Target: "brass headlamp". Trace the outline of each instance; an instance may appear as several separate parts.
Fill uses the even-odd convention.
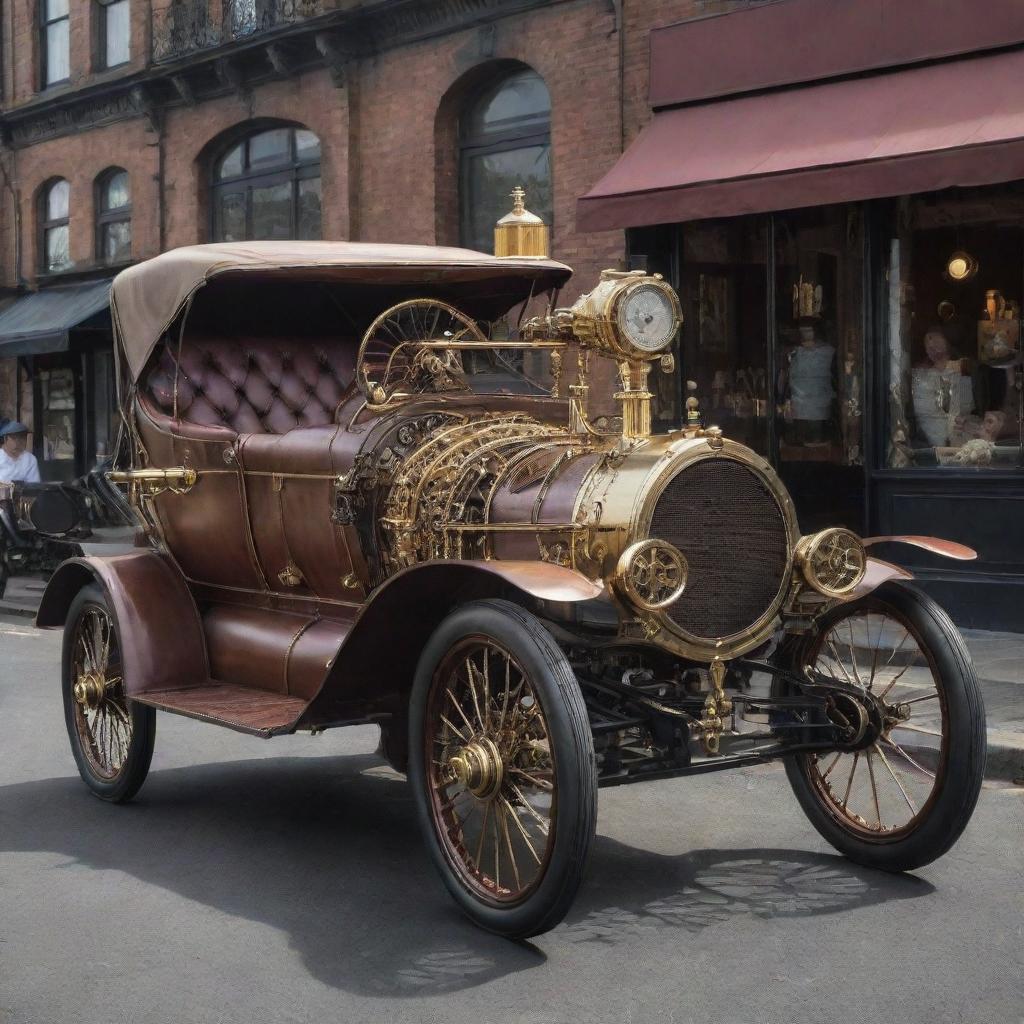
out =
[[[867,556],[863,543],[854,533],[843,528],[831,528],[800,538],[795,551],[795,560],[806,582],[815,590],[827,597],[834,598],[848,594],[862,581],[866,570]]]

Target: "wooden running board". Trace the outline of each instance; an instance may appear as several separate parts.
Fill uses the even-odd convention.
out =
[[[165,711],[221,725],[242,732],[267,738],[282,732],[290,732],[294,724],[308,705],[308,701],[302,698],[230,684],[212,683],[202,686],[189,688],[146,692],[132,698],[137,702]]]

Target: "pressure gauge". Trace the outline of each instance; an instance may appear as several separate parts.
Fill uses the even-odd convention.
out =
[[[616,319],[619,330],[626,341],[645,356],[658,354],[671,343],[679,326],[678,303],[673,293],[660,281],[649,280],[635,283],[623,291],[617,304]]]

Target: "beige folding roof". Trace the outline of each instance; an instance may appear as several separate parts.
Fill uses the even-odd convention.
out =
[[[524,283],[524,296],[562,285],[572,274],[571,268],[550,259],[500,258],[460,248],[373,243],[284,241],[209,244],[178,248],[127,269],[115,277],[110,297],[114,327],[134,378],[139,376],[158,341],[196,292],[213,279],[228,275],[260,278],[392,283],[454,283],[520,278]]]

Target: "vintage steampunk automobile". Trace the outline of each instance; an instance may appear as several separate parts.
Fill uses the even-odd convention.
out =
[[[268,737],[379,722],[384,755],[410,778],[430,854],[455,900],[479,925],[506,936],[526,937],[553,927],[566,912],[581,882],[594,830],[598,787],[783,759],[799,804],[828,842],[859,863],[890,870],[915,869],[953,845],[975,807],[985,760],[984,711],[968,651],[946,614],[846,528],[801,536],[792,502],[768,462],[702,422],[692,399],[684,428],[652,437],[649,371],[674,372],[669,349],[682,318],[677,296],[659,276],[610,271],[569,309],[556,305],[570,268],[548,259],[500,258],[457,249],[336,243],[246,243],[174,250],[119,274],[111,294],[132,460],[109,475],[127,490],[140,522],[138,551],[116,557],[71,559],[55,573],[39,610],[39,625],[64,629],[62,684],[67,728],[82,777],[96,796],[120,802],[136,794],[149,769],[157,709]],[[618,417],[592,416],[592,360],[619,364]],[[953,557],[974,557],[958,544],[915,537],[901,539]]]

